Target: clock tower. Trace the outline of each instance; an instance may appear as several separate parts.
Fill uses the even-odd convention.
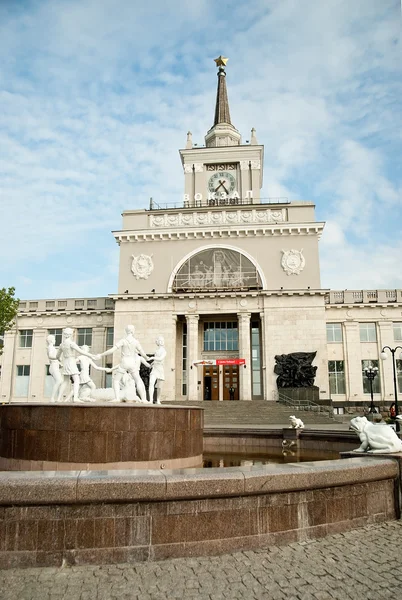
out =
[[[263,146],[258,144],[255,129],[252,129],[250,140],[242,144],[241,135],[231,122],[226,82],[226,74],[225,67],[228,59],[221,56],[214,60],[218,68],[218,80],[214,124],[205,136],[205,146],[199,146],[193,145],[191,132],[187,134],[186,148],[180,151],[184,171],[185,181],[184,199],[186,205],[199,207],[233,205],[240,204],[259,204],[262,184],[263,154]]]

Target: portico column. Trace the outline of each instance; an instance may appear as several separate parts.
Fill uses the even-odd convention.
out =
[[[239,338],[239,358],[244,358],[246,362],[245,366],[239,366],[239,373],[240,385],[239,396],[240,400],[252,400],[251,389],[251,358],[250,335],[250,323],[251,313],[239,313],[238,316]]]
[[[188,388],[187,399],[190,401],[198,400],[197,382],[198,376],[198,367],[191,364],[198,359],[198,335],[199,315],[195,315],[186,315],[187,327],[187,350],[188,354],[187,363],[187,382]]]

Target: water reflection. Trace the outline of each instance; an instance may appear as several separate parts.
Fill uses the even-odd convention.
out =
[[[309,461],[332,460],[339,459],[339,452],[335,451],[319,451],[294,449],[271,448],[267,452],[254,452],[246,451],[242,453],[237,451],[235,452],[224,452],[220,451],[212,452],[207,452],[203,454],[203,468],[251,466],[253,465],[280,464]]]

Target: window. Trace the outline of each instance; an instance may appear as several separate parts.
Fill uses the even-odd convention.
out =
[[[105,373],[105,387],[107,388],[111,388],[112,386],[112,373]],[[111,369],[113,365],[111,364],[113,363],[106,363],[105,366],[107,369]]]
[[[401,342],[402,340],[402,322],[396,322],[398,323],[393,323],[394,339],[395,342]]]
[[[26,397],[28,396],[30,373],[30,365],[18,365],[17,368],[15,390],[15,397]]]
[[[344,360],[340,361],[328,361],[329,382],[330,392],[332,394],[345,394],[345,381],[344,364]]]
[[[363,390],[365,394],[370,394],[370,383],[369,379],[365,376],[364,370],[370,366],[378,369],[379,365],[379,360],[361,360],[362,366]],[[372,383],[373,389],[373,393],[379,394],[381,388],[380,383],[380,373],[381,372],[377,371],[377,375],[374,379]]]
[[[376,324],[374,323],[360,323],[360,341],[363,342],[375,342],[377,341],[376,330]]]
[[[237,322],[204,322],[204,351],[238,351],[238,327]]]
[[[397,376],[399,392],[402,393],[402,360],[397,358],[396,363]]]
[[[327,342],[342,342],[342,327],[341,323],[327,323],[326,327],[327,335]]]
[[[45,368],[45,374],[44,393],[44,397],[49,398],[51,397],[54,384],[54,380],[49,370],[50,369],[50,365],[46,365]]]
[[[77,344],[80,346],[86,345],[90,347],[92,344],[92,328],[78,328],[78,335]]]
[[[33,330],[31,329],[27,329],[29,330],[20,330],[19,333],[19,338],[20,342],[19,346],[22,348],[31,348],[32,346]]]
[[[260,333],[260,325],[259,321],[251,321],[251,347],[252,369],[252,390],[253,396],[262,396],[261,366],[261,356]]]
[[[182,339],[182,395],[185,396],[187,395],[187,324],[183,322]]]
[[[114,337],[114,327],[107,327],[106,330],[106,348],[110,348],[113,347]]]
[[[173,292],[179,292],[189,290],[202,290],[207,289],[211,290],[224,289],[261,289],[262,285],[259,273],[249,258],[237,251],[225,248],[211,248],[197,253],[189,258],[180,268],[177,272],[175,276],[172,288]]]
[[[62,330],[61,328],[59,329],[48,329],[48,335],[54,335],[55,339],[55,346],[59,346],[61,344],[62,340]]]

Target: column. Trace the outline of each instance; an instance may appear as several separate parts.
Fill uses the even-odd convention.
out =
[[[238,316],[239,338],[239,358],[243,358],[247,361],[245,365],[239,367],[239,377],[240,381],[239,400],[252,400],[251,389],[251,358],[250,335],[250,323],[251,313],[239,313]]]
[[[15,328],[4,333],[4,345],[2,357],[2,371],[0,379],[0,396],[2,402],[9,402],[12,397],[15,383],[16,371],[16,364],[15,359],[16,347],[18,343],[18,330]]]
[[[378,365],[380,373],[381,381],[382,399],[388,402],[392,403],[394,399],[393,366],[392,353],[386,350],[387,359],[383,361],[379,357]],[[398,345],[402,345],[398,342],[394,342],[393,323],[389,321],[378,321],[378,357],[380,355],[382,348],[387,345],[394,349]],[[395,359],[399,359],[400,350],[395,355]]]
[[[266,373],[266,356],[265,333],[265,313],[260,311],[260,329],[261,327],[260,336],[260,341],[261,345],[260,349],[261,371],[262,395],[263,400],[268,400],[267,390]]]
[[[33,338],[31,351],[29,396],[28,396],[27,401],[31,400],[41,402],[48,402],[49,398],[44,398],[46,370],[46,366],[49,362],[47,356],[47,349],[46,338],[48,334],[47,329],[39,327],[33,330]]]
[[[186,315],[187,327],[187,387],[188,385],[187,394],[187,399],[190,401],[198,400],[197,380],[198,378],[198,367],[192,365],[192,363],[198,359],[198,337],[199,315]]]
[[[345,367],[346,387],[347,399],[352,402],[364,398],[363,391],[363,386],[361,360],[361,349],[359,323],[354,321],[346,321],[344,324],[344,333],[345,337],[344,342],[344,353]]]

